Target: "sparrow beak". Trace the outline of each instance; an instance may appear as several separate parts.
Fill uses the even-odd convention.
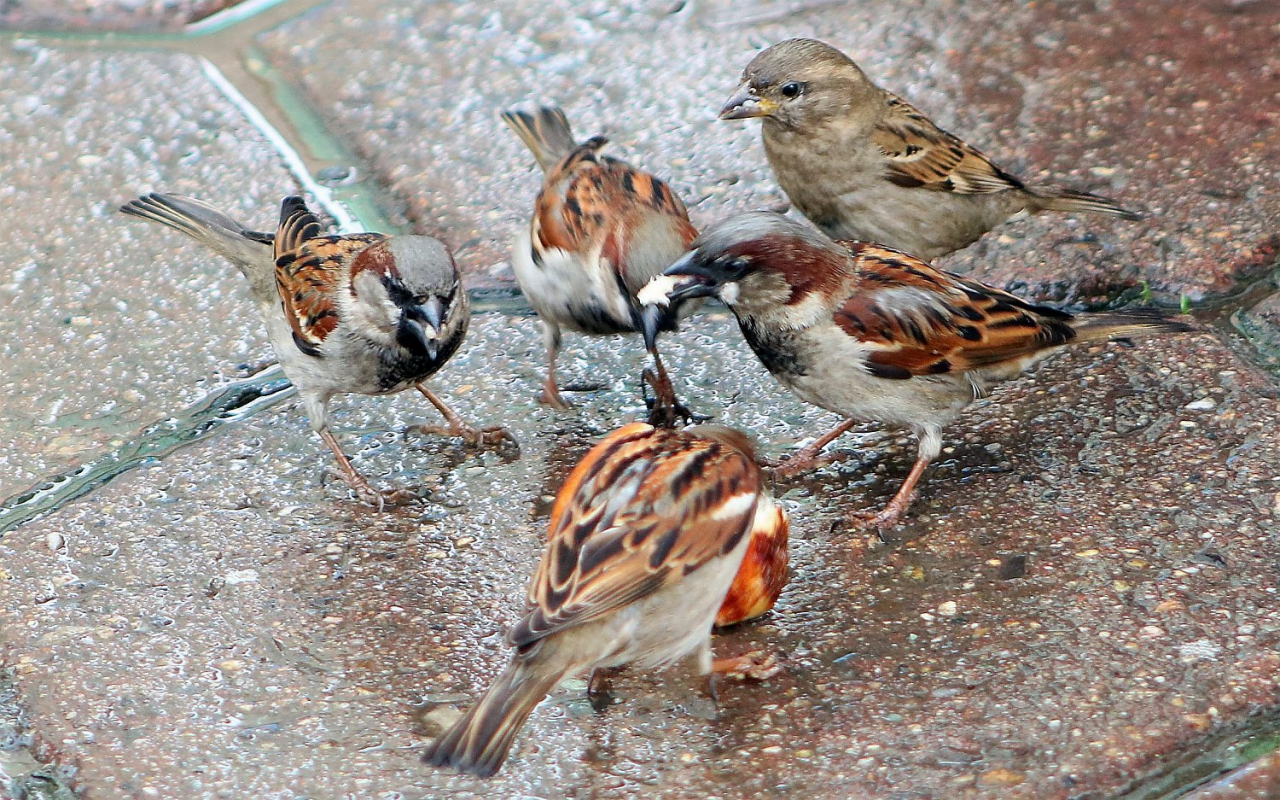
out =
[[[771,116],[779,107],[776,102],[760,97],[753,91],[748,83],[743,83],[734,94],[722,107],[719,113],[720,120],[736,120]]]
[[[396,340],[404,348],[414,354],[425,354],[432,359],[436,357],[438,350],[438,346],[434,338],[428,338],[422,324],[417,320],[412,318],[407,314],[403,314],[397,327]]]
[[[695,252],[690,252],[664,271],[663,275],[672,279],[666,292],[666,296],[671,305],[686,299],[717,295],[720,285],[720,279],[710,271],[695,261]]]
[[[412,352],[424,353],[432,360],[437,358],[439,350],[438,338],[445,311],[444,305],[440,298],[433,295],[422,305],[404,309],[401,318],[397,333],[397,341],[404,347]]]
[[[654,304],[644,306],[641,313],[641,326],[645,344],[647,350],[653,352],[656,348],[656,339],[659,332],[664,326],[670,313],[669,307]]]

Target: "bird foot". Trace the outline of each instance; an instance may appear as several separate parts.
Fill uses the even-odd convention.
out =
[[[882,545],[888,543],[883,533],[899,523],[904,515],[908,504],[898,505],[892,501],[886,508],[877,513],[873,513],[866,511],[856,511],[848,513],[843,519],[844,523],[854,530],[874,531]]]
[[[390,507],[405,505],[418,499],[418,495],[410,490],[403,488],[387,490],[379,490],[364,482],[357,484],[348,480],[348,484],[361,502],[380,511]]]
[[[764,680],[772,677],[781,672],[782,667],[775,656],[761,651],[754,651],[747,654],[735,657],[714,659],[712,663],[712,671],[714,675],[737,680]]]
[[[683,424],[708,422],[713,417],[694,413],[676,398],[673,387],[669,380],[647,367],[642,373],[641,386],[643,399],[649,411],[648,423],[656,427],[667,428],[676,428]],[[652,387],[654,395],[650,396],[648,391]]]
[[[563,398],[555,387],[544,387],[540,393],[537,401],[541,404],[557,410],[569,410],[573,407],[566,401]]]
[[[765,466],[775,479],[789,479],[835,462],[838,458],[833,455],[809,455],[797,454],[788,458],[774,461],[767,462]]]
[[[506,428],[500,425],[478,428],[468,425],[463,424],[456,426],[438,426],[418,425],[414,427],[417,432],[426,435],[440,435],[460,438],[467,446],[483,449],[491,446],[501,449],[506,443],[519,452],[519,443],[511,432]]]

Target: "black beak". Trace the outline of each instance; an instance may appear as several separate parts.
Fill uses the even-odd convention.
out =
[[[437,295],[432,295],[425,303],[420,306],[421,318],[426,321],[433,331],[438,333],[443,321],[445,313],[445,309],[443,301]]]
[[[656,347],[656,339],[659,331],[666,326],[670,312],[670,307],[663,307],[655,304],[644,306],[641,313],[641,326],[646,349],[653,353]]]
[[[439,297],[433,295],[423,304],[403,309],[396,340],[404,347],[412,352],[422,354],[433,360],[437,358],[439,350],[439,332],[445,312],[444,304]]]
[[[421,355],[425,354],[428,358],[435,359],[438,352],[438,346],[435,339],[427,337],[421,323],[406,314],[401,317],[397,330],[397,342],[403,347],[413,353]]]
[[[673,305],[685,299],[714,296],[718,292],[720,283],[719,277],[695,261],[696,252],[690,252],[664,271],[664,275],[681,279],[667,292],[667,296]]]

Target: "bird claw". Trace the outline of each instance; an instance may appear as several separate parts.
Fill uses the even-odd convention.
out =
[[[881,545],[890,543],[884,533],[900,522],[905,512],[905,508],[900,508],[891,503],[888,507],[877,513],[873,513],[865,511],[856,511],[846,514],[844,518],[833,525],[833,529],[842,521],[855,531],[873,531]]]
[[[563,399],[558,390],[553,389],[551,390],[545,387],[538,396],[538,402],[541,404],[557,410],[569,410],[573,407]]]
[[[774,655],[760,651],[754,651],[747,654],[735,657],[714,659],[712,666],[712,673],[718,676],[738,680],[763,680],[773,677],[782,671],[782,667]]]
[[[830,455],[807,457],[794,455],[785,459],[771,461],[764,464],[775,479],[789,479],[803,473],[809,472],[832,463],[837,460],[836,456]]]
[[[669,381],[665,381],[651,369],[647,368],[642,372],[641,388],[643,401],[649,410],[648,423],[654,427],[675,428],[683,424],[708,422],[713,417],[695,413],[689,409],[675,397],[674,390]],[[654,395],[650,396],[648,391],[652,387]]]
[[[403,488],[384,490],[375,489],[366,482],[362,485],[349,484],[359,500],[363,503],[372,507],[379,511],[407,504],[418,499],[418,495],[410,490]]]
[[[420,425],[414,426],[414,430],[423,435],[440,435],[460,438],[467,446],[482,449],[490,446],[501,449],[505,441],[519,453],[519,442],[508,429],[500,425],[478,428],[463,424],[455,427],[447,426],[436,426]]]

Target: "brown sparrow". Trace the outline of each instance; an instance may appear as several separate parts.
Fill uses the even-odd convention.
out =
[[[1028,187],[972,147],[941,128],[901,98],[875,85],[852,60],[835,48],[813,39],[790,39],[763,50],[746,66],[740,87],[719,112],[722,120],[761,117],[765,152],[779,184],[796,208],[832,238],[878,242],[930,260],[960,250],[1011,217],[1044,211],[1097,212],[1133,220],[1141,217],[1106,198],[1072,190]]]
[[[640,309],[633,295],[650,279],[675,261],[697,234],[681,201],[661,179],[601,153],[608,140],[599,135],[577,145],[563,110],[543,106],[533,113],[517,110],[503,112],[502,118],[530,149],[545,175],[529,227],[520,232],[513,250],[513,270],[521,288],[542,321],[548,356],[548,371],[540,401],[558,409],[568,408],[556,385],[555,364],[563,327],[586,334],[617,334],[640,330]],[[674,391],[656,350],[651,349],[657,374],[648,377],[658,395],[652,419],[669,425],[677,412],[688,416],[675,400]],[[661,321],[663,329],[675,329],[675,316]]]
[[[469,299],[448,249],[436,239],[423,236],[390,236],[372,233],[327,236],[301,197],[286,197],[282,204],[277,233],[252,232],[202,201],[174,195],[149,194],[125,204],[120,211],[165,225],[193,238],[231,261],[246,277],[282,369],[300,393],[313,429],[334,453],[346,481],[362,500],[378,507],[403,493],[381,494],[350,464],[331,431],[327,410],[330,399],[341,392],[384,396],[415,386],[446,418],[448,429],[422,428],[427,432],[446,432],[477,444],[511,437],[503,428],[477,430],[469,426],[423,383],[455,353],[469,327]]]
[[[784,468],[791,473],[811,465],[820,449],[860,420],[909,426],[919,438],[918,458],[904,483],[886,507],[870,522],[882,528],[894,524],[907,509],[915,486],[929,462],[940,453],[942,428],[994,383],[1010,378],[1063,345],[1137,335],[1191,330],[1188,325],[1148,310],[1078,315],[1030,303],[1004,291],[935,268],[907,254],[871,243],[835,242],[806,225],[770,212],[751,212],[709,226],[688,254],[639,293],[641,302],[666,305],[687,297],[717,296],[735,313],[745,338],[766,368],[801,399],[850,419],[799,452]]]
[[[735,430],[706,425],[676,432],[634,422],[610,434],[593,447],[569,475],[552,508],[548,543],[529,588],[526,614],[506,632],[506,642],[516,649],[508,666],[473,707],[425,751],[425,762],[483,776],[493,775],[503,763],[521,726],[541,700],[566,676],[587,670],[632,664],[642,668],[659,668],[693,655],[702,674],[724,671],[766,678],[777,667],[741,664],[745,659],[711,659],[710,636],[713,622],[742,562],[758,519],[772,524],[779,513],[764,486],[748,437]]]

